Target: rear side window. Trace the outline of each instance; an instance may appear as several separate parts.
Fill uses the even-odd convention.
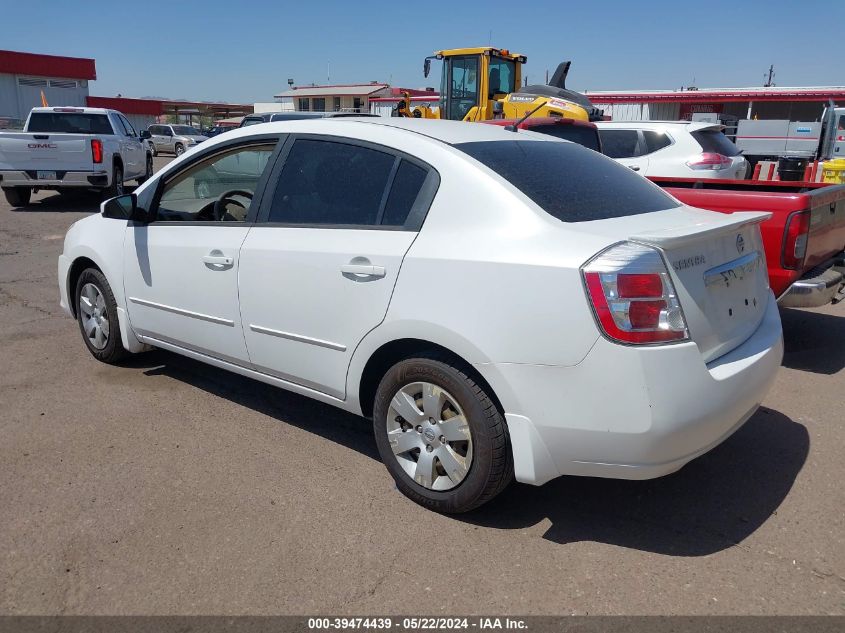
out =
[[[646,152],[650,154],[671,145],[673,140],[664,132],[645,130],[643,134],[646,146]]]
[[[601,151],[600,146],[598,131],[591,127],[575,125],[555,124],[551,125],[542,125],[525,127],[529,131],[542,133],[557,138],[573,142],[595,151]]]
[[[299,139],[295,141],[286,159],[275,190],[268,218],[269,222],[309,225],[338,225],[375,226],[378,222],[383,199],[396,159],[394,155],[355,145],[328,141]]]
[[[407,219],[422,188],[428,172],[424,169],[406,160],[402,160],[395,176],[383,215],[381,224],[391,226],[403,226]]]
[[[80,134],[97,134],[108,135],[113,134],[112,127],[106,114],[71,113],[63,112],[33,112],[30,116],[27,132],[69,133]]]
[[[612,158],[629,158],[641,155],[638,149],[639,143],[639,134],[635,130],[600,129],[603,152]]]
[[[727,156],[738,156],[740,152],[734,143],[729,140],[720,130],[701,130],[691,132],[691,134],[699,144],[704,152],[712,152],[721,154]]]
[[[465,143],[454,146],[480,162],[507,180],[549,214],[564,222],[579,222],[630,216],[678,207],[678,202],[656,186],[625,167],[599,154],[572,143],[515,140]]]

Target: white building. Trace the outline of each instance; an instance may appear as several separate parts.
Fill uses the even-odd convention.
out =
[[[331,112],[335,111],[370,112],[370,99],[391,96],[391,90],[388,85],[376,82],[365,84],[311,86],[297,86],[274,96],[282,103],[291,102],[295,111]]]
[[[42,106],[42,96],[49,106],[85,106],[87,102],[89,81],[96,80],[95,60],[91,59],[36,54],[4,50],[0,50],[0,128],[20,125],[33,107]]]

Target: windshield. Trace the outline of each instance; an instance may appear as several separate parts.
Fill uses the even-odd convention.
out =
[[[199,131],[194,128],[190,126],[174,125],[172,127],[174,134],[179,135],[201,135]]]
[[[551,124],[549,125],[526,125],[524,129],[533,132],[537,132],[576,143],[594,151],[601,152],[598,130],[594,128],[581,125]]]
[[[480,162],[507,180],[550,215],[564,222],[579,222],[631,216],[678,207],[679,203],[652,183],[611,159],[573,143],[537,140],[509,140],[463,143],[453,146]]]
[[[515,84],[515,62],[504,58],[492,57],[489,66],[489,98],[493,98],[495,94],[508,94],[514,92]]]
[[[27,132],[71,133],[78,134],[98,134],[109,135],[113,134],[112,127],[106,114],[97,114],[57,112],[34,112],[30,115]]]

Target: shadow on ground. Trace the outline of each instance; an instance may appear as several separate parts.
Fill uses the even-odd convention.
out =
[[[784,334],[785,352],[783,365],[788,368],[823,374],[832,375],[845,368],[845,305],[840,305],[842,316],[806,310],[784,308],[780,310]]]
[[[21,213],[34,212],[98,212],[103,198],[103,193],[91,190],[72,190],[60,194],[56,192],[47,192],[45,197],[31,200],[29,204],[19,207],[12,207],[12,211]],[[126,193],[131,193],[137,187],[126,185]]]
[[[578,541],[593,541],[675,556],[705,556],[741,543],[775,513],[790,490],[807,457],[810,438],[805,428],[778,412],[762,407],[738,432],[714,450],[690,463],[676,474],[650,481],[628,481],[573,477],[561,477],[541,487],[515,484],[486,506],[455,519],[472,524],[501,529],[523,529],[547,520],[551,523],[543,538],[561,544]],[[379,460],[368,421],[304,397],[233,374],[221,372],[195,361],[160,350],[131,358],[126,364],[144,369],[146,375],[165,375],[342,445],[375,460]]]

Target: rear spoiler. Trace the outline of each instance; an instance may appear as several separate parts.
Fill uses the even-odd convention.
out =
[[[751,224],[760,224],[771,217],[773,213],[765,212],[744,212],[726,214],[716,213],[704,220],[690,224],[656,231],[637,233],[630,236],[629,240],[636,242],[643,242],[663,248],[674,248],[689,242],[698,240],[728,230],[739,230]]]

